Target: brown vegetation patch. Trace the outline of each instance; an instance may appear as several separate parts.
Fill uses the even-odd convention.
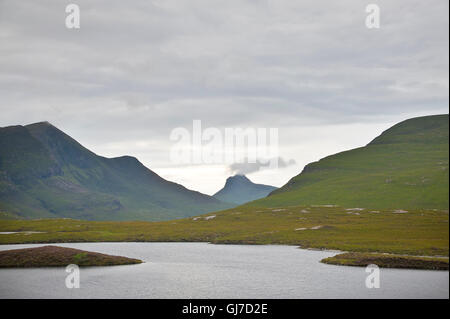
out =
[[[121,265],[142,263],[141,260],[118,256],[115,256],[92,252],[71,248],[55,246],[44,246],[42,247],[19,249],[0,251],[0,267],[47,267],[66,266],[70,264],[75,264],[79,266],[98,266]]]
[[[350,253],[344,253],[331,257],[323,259],[321,262],[329,264],[339,265],[356,266],[364,267],[369,265],[374,264],[381,268],[401,268],[418,269],[441,270],[449,270],[449,263],[448,258],[437,258],[409,256],[404,256],[388,254],[362,253],[352,252]]]

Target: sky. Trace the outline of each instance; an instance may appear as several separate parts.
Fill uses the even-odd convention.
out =
[[[300,172],[306,164],[337,152],[363,146],[395,123],[415,116],[448,113],[449,2],[445,0],[418,1],[408,0],[366,2],[359,0],[321,1],[263,0],[170,0],[100,1],[0,0],[0,127],[48,121],[99,155],[109,157],[128,155],[135,156],[145,165],[163,177],[204,193],[213,194],[224,185],[226,178],[242,169],[255,182],[281,186]],[[260,129],[276,128],[278,132],[278,168],[230,163],[184,163],[173,161],[170,155],[176,142],[169,137],[177,127],[193,132],[193,120],[200,120],[203,128],[213,128],[224,135],[227,128]],[[80,7],[80,29],[67,29],[65,7],[70,2]],[[366,28],[366,6],[371,2],[380,7],[380,28]]]

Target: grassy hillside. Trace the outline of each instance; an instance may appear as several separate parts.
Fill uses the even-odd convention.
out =
[[[301,174],[293,178],[284,186],[273,192],[266,198],[251,203],[252,206],[275,207],[293,205],[315,205],[333,204],[349,207],[368,207],[374,209],[448,209],[449,205],[449,115],[438,115],[411,119],[400,123],[387,130],[366,146],[330,156],[308,165],[304,169]]]
[[[141,164],[137,159],[127,156],[110,159],[98,156],[85,148],[73,139],[48,123],[38,123],[31,125],[0,128],[0,210],[10,215],[1,215],[5,218],[12,216],[27,218],[46,218],[65,217],[92,220],[163,220],[190,216],[231,207],[210,196],[189,190],[182,186],[165,180]]]

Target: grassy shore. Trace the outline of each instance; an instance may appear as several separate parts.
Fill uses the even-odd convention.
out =
[[[70,264],[75,264],[79,266],[103,266],[122,265],[143,263],[141,260],[118,256],[115,256],[75,249],[55,246],[45,246],[41,247],[0,251],[0,268],[22,267],[49,267],[66,266]]]
[[[387,254],[365,253],[353,253],[344,253],[321,260],[323,263],[336,265],[357,266],[364,267],[371,264],[374,264],[382,268],[401,268],[418,269],[441,270],[449,270],[449,262],[448,258],[435,258],[411,256],[403,256]]]
[[[376,252],[425,256],[448,256],[449,246],[448,211],[428,210],[405,211],[399,210],[377,210],[348,208],[329,206],[292,206],[281,208],[265,208],[241,207],[191,218],[161,222],[92,222],[69,219],[15,220],[0,220],[0,232],[19,232],[12,234],[0,234],[0,244],[79,242],[209,242],[221,244],[276,244],[297,245],[303,248],[332,249],[356,252]]]

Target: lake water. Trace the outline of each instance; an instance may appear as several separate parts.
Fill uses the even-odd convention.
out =
[[[328,265],[318,262],[323,258],[335,255],[336,252],[305,250],[292,246],[263,245],[217,245],[202,243],[79,243],[56,245],[103,253],[138,258],[146,262],[138,265],[81,268],[80,289],[68,289],[65,285],[66,272],[64,268],[0,269],[0,298],[449,298],[449,271],[437,271],[381,269],[379,289],[368,289],[365,285],[366,275],[365,268]],[[0,245],[1,250],[44,246],[40,245]]]

